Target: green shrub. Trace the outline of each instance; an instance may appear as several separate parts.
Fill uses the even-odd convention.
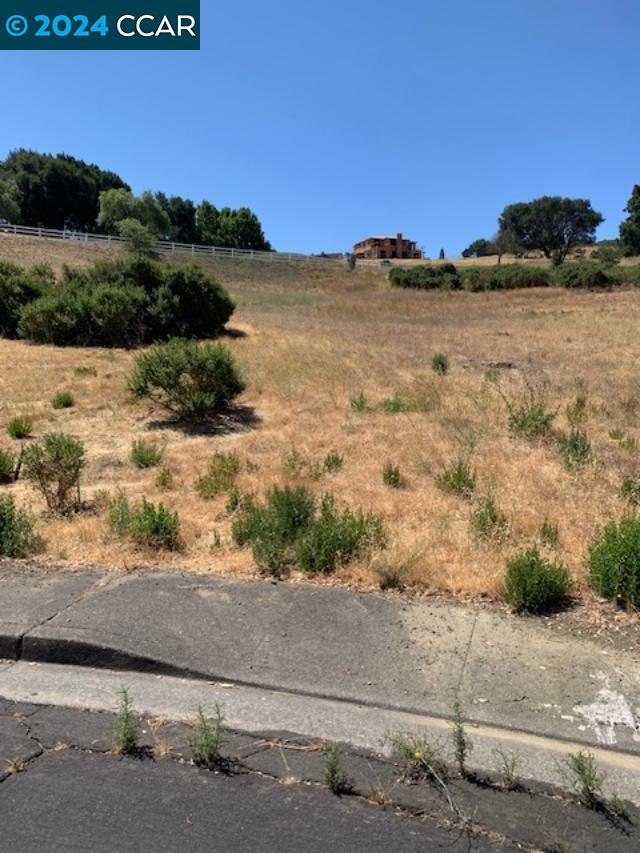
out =
[[[397,414],[406,413],[412,411],[412,407],[411,402],[397,394],[392,397],[384,400],[378,406],[379,410],[387,414]]]
[[[587,398],[585,394],[579,394],[576,398],[573,404],[567,406],[566,411],[567,418],[571,427],[576,429],[582,425],[586,420],[587,414]]]
[[[623,482],[621,489],[621,496],[626,500],[634,507],[640,507],[640,478],[634,477],[627,477]]]
[[[570,584],[568,571],[565,567],[554,564],[540,555],[536,547],[512,557],[507,563],[506,576],[506,599],[516,612],[544,613],[559,608],[566,602],[569,592]]]
[[[301,534],[296,549],[296,562],[303,571],[311,573],[332,573],[339,564],[348,562],[371,546],[383,546],[385,537],[380,516],[373,514],[366,514],[361,511],[354,513],[347,509],[340,513],[331,494],[322,498],[318,514]]]
[[[209,464],[206,474],[197,481],[196,488],[200,497],[206,500],[212,499],[227,491],[233,486],[240,471],[240,461],[236,453],[216,452]]]
[[[577,429],[573,429],[567,434],[560,434],[558,437],[558,447],[566,468],[570,469],[586,463],[590,457],[591,453],[591,444],[585,432]]]
[[[137,357],[128,385],[134,396],[148,399],[162,406],[180,422],[202,422],[220,415],[243,390],[245,386],[231,353],[222,344],[200,344],[182,339],[174,339],[165,344],[157,344]]]
[[[12,481],[15,475],[15,459],[13,455],[0,449],[0,483],[6,483]]]
[[[179,517],[177,512],[172,513],[161,503],[156,506],[143,497],[141,503],[132,507],[124,495],[120,495],[109,505],[108,524],[118,538],[129,539],[136,545],[157,550],[177,551],[181,546]]]
[[[383,544],[384,534],[379,516],[346,510],[340,513],[332,496],[325,494],[318,509],[314,499],[305,486],[270,489],[263,505],[248,500],[242,508],[242,516],[231,526],[234,542],[240,546],[251,544],[256,563],[276,575],[296,564],[304,571],[330,573],[340,563],[347,561],[373,544]]]
[[[363,412],[368,410],[369,408],[367,400],[363,392],[361,392],[351,399],[351,409],[356,412]]]
[[[80,476],[85,463],[85,450],[82,443],[63,433],[48,433],[41,440],[30,445],[25,449],[23,457],[23,472],[26,479],[41,492],[51,513],[64,515],[78,509],[80,505]]]
[[[531,267],[520,264],[510,264],[491,267],[468,267],[462,270],[461,275],[463,289],[473,292],[504,290],[537,287],[548,287],[551,283],[551,276],[546,269],[538,267]]]
[[[343,771],[341,765],[341,751],[339,745],[333,741],[327,741],[324,752],[324,780],[325,784],[333,794],[339,796],[348,793],[353,789],[349,779]]]
[[[335,451],[331,451],[325,458],[322,466],[324,471],[328,473],[334,473],[342,469],[344,462],[344,457],[339,454]]]
[[[117,752],[125,755],[134,753],[138,748],[138,743],[142,730],[142,719],[134,707],[128,690],[123,687],[119,692],[119,700],[114,729],[114,746]]]
[[[30,272],[19,266],[7,261],[0,261],[0,337],[17,338],[20,316],[23,308],[41,296],[47,284],[33,267]]]
[[[471,521],[473,530],[478,538],[485,541],[492,540],[500,541],[506,538],[509,532],[509,522],[507,516],[497,505],[493,497],[489,495],[481,499],[472,512]]]
[[[383,470],[383,484],[392,488],[400,488],[402,484],[399,467],[388,461]]]
[[[460,496],[466,498],[470,498],[475,490],[476,482],[476,476],[474,471],[468,460],[463,456],[458,456],[447,468],[436,477],[436,484],[442,491]]]
[[[211,769],[220,763],[221,759],[220,751],[222,746],[224,733],[222,708],[219,703],[215,703],[213,716],[207,717],[202,706],[198,707],[195,726],[193,734],[189,739],[189,745],[191,749],[193,762],[196,766],[205,767]]]
[[[620,605],[640,607],[640,520],[633,518],[626,518],[617,523],[609,523],[595,539],[591,546],[588,561],[590,583],[601,596],[617,601]]]
[[[164,466],[160,471],[157,476],[155,481],[156,487],[162,490],[169,490],[173,488],[174,484],[174,479],[172,471],[168,467]]]
[[[74,371],[75,375],[81,377],[97,377],[97,369],[92,366],[77,366]]]
[[[36,540],[34,533],[34,525],[32,517],[26,510],[17,508],[11,495],[4,496],[0,495],[0,555],[4,557],[13,558],[25,557],[34,547]]]
[[[393,758],[402,764],[405,778],[412,781],[438,779],[445,780],[447,776],[447,768],[444,760],[441,746],[426,735],[413,735],[397,734],[390,737]]]
[[[560,541],[560,535],[558,526],[546,520],[545,520],[540,528],[539,536],[542,545],[554,549],[559,547]]]
[[[564,264],[554,272],[554,278],[559,285],[569,288],[596,288],[609,287],[614,283],[601,264],[588,261],[580,261],[582,262],[568,263]]]
[[[432,369],[435,373],[440,375],[444,375],[448,372],[449,366],[449,362],[447,356],[439,352],[434,354],[431,361],[431,365]]]
[[[140,469],[146,469],[157,466],[162,461],[164,454],[163,449],[152,443],[149,443],[141,439],[133,441],[130,455],[130,459],[134,466]]]
[[[423,290],[439,289],[448,290],[459,290],[462,286],[460,276],[455,266],[449,262],[435,266],[427,265],[419,265],[409,268],[393,267],[388,278],[393,286]]]
[[[31,435],[33,427],[32,419],[24,416],[22,417],[15,417],[7,424],[7,432],[10,437],[15,440],[22,440],[27,438]]]
[[[56,410],[71,408],[75,405],[75,397],[69,392],[60,392],[52,398],[51,403],[52,407]]]
[[[548,410],[547,405],[547,386],[543,384],[535,385],[527,384],[518,400],[513,401],[504,397],[509,411],[509,427],[512,434],[531,440],[539,439],[548,436],[557,414]]]
[[[111,262],[99,262],[87,269],[65,269],[57,287],[45,289],[37,298],[28,299],[20,311],[19,331],[21,336],[36,342],[62,345],[135,346],[146,342],[167,340],[173,337],[206,338],[218,335],[233,312],[235,306],[226,292],[200,269],[194,266],[176,266],[137,256]]]

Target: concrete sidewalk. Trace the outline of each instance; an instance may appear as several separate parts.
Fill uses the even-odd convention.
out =
[[[411,601],[300,584],[240,581],[186,574],[138,573],[125,576],[98,571],[71,573],[9,565],[0,571],[0,657],[195,677],[285,691],[432,716],[449,716],[456,695],[461,699],[469,720],[594,745],[614,746],[640,755],[640,641],[634,650],[619,650],[547,628],[538,620],[509,616],[488,608]]]

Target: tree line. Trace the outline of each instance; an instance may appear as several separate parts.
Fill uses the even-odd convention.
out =
[[[520,256],[529,251],[540,251],[554,262],[560,264],[565,260],[569,252],[577,246],[594,244],[597,227],[605,221],[602,214],[593,209],[590,200],[565,198],[557,196],[545,196],[532,201],[507,205],[499,218],[497,233],[490,239],[481,238],[471,243],[463,253],[463,257],[468,258],[496,255],[500,258],[503,254],[510,253]],[[628,215],[621,225],[619,237],[609,247],[611,254],[631,256],[640,254],[640,185],[635,185],[625,211]]]
[[[249,208],[218,208],[206,199],[197,205],[190,199],[148,191],[136,197],[130,187],[119,175],[65,154],[45,154],[25,149],[11,151],[5,160],[0,162],[0,217],[18,225],[117,234],[132,235],[143,242],[158,239],[242,249],[272,250],[258,218]]]

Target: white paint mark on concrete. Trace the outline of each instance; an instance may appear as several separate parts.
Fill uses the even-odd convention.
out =
[[[593,730],[599,743],[613,745],[617,742],[616,731],[616,726],[623,726],[631,730],[633,741],[640,742],[640,716],[636,708],[636,714],[623,694],[610,689],[609,680],[605,673],[598,673],[596,679],[604,683],[604,687],[598,692],[595,702],[589,705],[577,705],[573,707],[574,712],[585,720],[588,728]]]

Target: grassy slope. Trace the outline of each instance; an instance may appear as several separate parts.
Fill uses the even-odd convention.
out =
[[[640,313],[637,292],[577,293],[558,290],[487,293],[421,293],[391,289],[379,273],[350,273],[248,262],[212,261],[210,267],[235,297],[239,308],[230,325],[246,335],[227,339],[246,375],[248,388],[242,400],[260,418],[256,427],[222,435],[190,436],[154,422],[154,414],[127,399],[123,384],[133,357],[132,353],[35,347],[21,342],[0,342],[0,423],[17,413],[33,414],[37,430],[66,429],[86,442],[89,460],[84,486],[88,496],[105,489],[163,501],[180,511],[187,548],[182,555],[161,557],[161,563],[205,571],[252,572],[250,553],[231,549],[224,498],[206,504],[196,496],[193,485],[216,449],[233,450],[257,467],[240,475],[240,488],[259,493],[273,483],[304,479],[285,470],[285,459],[294,451],[310,462],[320,461],[333,448],[345,457],[343,470],[308,484],[317,494],[329,489],[348,504],[382,512],[393,538],[388,559],[411,560],[411,581],[418,587],[492,596],[500,593],[505,559],[514,550],[532,544],[545,518],[559,524],[561,544],[556,556],[567,563],[579,584],[584,581],[584,560],[589,540],[600,525],[624,512],[618,491],[624,476],[637,474],[635,444],[640,424],[640,389],[634,367],[638,352],[637,329]],[[507,362],[515,366],[501,371],[499,384],[506,395],[518,395],[525,381],[548,381],[558,428],[567,429],[565,408],[582,389],[588,396],[587,430],[594,448],[594,460],[578,471],[566,471],[554,445],[531,444],[509,436],[505,404],[485,374],[490,362]],[[107,540],[101,516],[88,514],[69,522],[41,520],[49,560],[139,566],[156,564],[159,558]],[[513,533],[505,544],[479,545],[469,527],[471,504],[438,491],[433,480],[438,472],[460,451],[469,452],[477,470],[479,494],[491,492],[509,515]],[[0,255],[26,262],[87,263],[103,252],[91,247],[0,238]],[[156,471],[137,471],[127,460],[132,438],[145,436],[162,443],[177,486],[164,494],[155,487]],[[396,415],[352,412],[349,400],[362,390],[373,404],[400,392],[414,397],[422,411]],[[363,562],[339,573],[342,580],[364,584],[375,583],[373,568]],[[387,460],[399,465],[406,485],[397,491],[382,485],[382,469]],[[49,402],[55,392],[69,389],[77,396],[76,409],[54,413]],[[429,366],[434,351],[446,352],[452,365],[448,376],[436,377]],[[10,488],[39,511],[41,503],[22,482]],[[99,377],[77,377],[73,370],[80,365],[95,365]],[[622,443],[609,437],[615,428],[630,440]],[[215,530],[222,538],[222,548],[212,549]]]

